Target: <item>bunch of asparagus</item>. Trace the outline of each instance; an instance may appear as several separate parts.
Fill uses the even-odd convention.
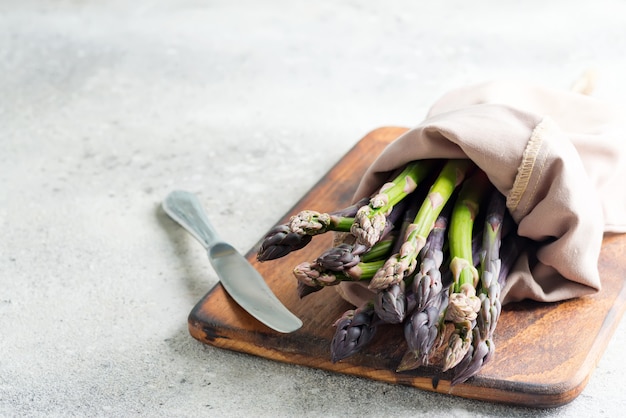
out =
[[[504,196],[494,188],[483,171],[468,159],[413,161],[397,172],[375,194],[341,210],[331,213],[322,213],[310,210],[300,212],[283,225],[278,225],[267,233],[257,255],[259,262],[275,259],[305,247],[315,235],[334,231],[335,243],[315,260],[297,265],[293,271],[301,298],[344,281],[364,281],[372,292],[372,298],[361,306],[346,312],[334,324],[336,331],[330,347],[332,361],[337,362],[356,353],[374,339],[378,327],[387,324],[402,324],[407,347],[406,352],[397,368],[398,373],[431,364],[439,347],[444,349],[440,366],[445,371],[451,370],[453,385],[463,382],[473,376],[492,358],[495,348],[493,337],[501,310],[500,292],[510,268],[517,258],[523,241],[511,230],[512,221],[506,210]]]

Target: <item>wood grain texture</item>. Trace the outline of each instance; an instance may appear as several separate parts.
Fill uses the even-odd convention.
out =
[[[584,388],[625,310],[626,294],[624,275],[626,268],[626,235],[604,238],[599,264],[603,290],[595,295],[558,303],[539,303],[527,301],[505,306],[495,335],[496,355],[477,375],[464,383],[451,387],[448,375],[433,367],[402,373],[394,372],[406,348],[400,325],[381,327],[374,342],[356,355],[334,364],[330,360],[330,344],[334,331],[332,324],[344,312],[352,307],[340,298],[333,288],[328,288],[299,300],[291,270],[301,261],[311,261],[331,245],[331,235],[316,236],[308,246],[281,259],[262,263],[255,261],[260,240],[246,256],[283,303],[303,321],[303,328],[291,334],[278,333],[259,323],[233,301],[218,284],[199,301],[189,315],[189,330],[192,336],[201,342],[274,360],[368,378],[466,398],[542,408],[562,405],[576,398]],[[399,127],[384,127],[371,132],[361,140],[286,214],[277,223],[283,223],[292,215],[303,209],[331,211],[348,205],[362,173],[389,143],[407,130]]]

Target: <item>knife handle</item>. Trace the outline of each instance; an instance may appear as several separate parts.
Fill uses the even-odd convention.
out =
[[[195,195],[189,192],[180,190],[177,190],[170,193],[163,202],[162,206],[165,212],[191,234],[195,238],[208,250],[214,245],[221,240],[216,231],[209,221],[207,216],[200,202]]]

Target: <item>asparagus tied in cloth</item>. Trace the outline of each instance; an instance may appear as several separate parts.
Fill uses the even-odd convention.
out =
[[[499,275],[500,271],[499,248],[503,201],[497,200],[500,223],[493,216],[488,218],[492,229],[474,233],[473,226],[483,197],[493,188],[484,172],[468,159],[451,159],[440,164],[434,161],[419,165],[411,163],[395,177],[396,182],[382,187],[368,202],[357,209],[348,232],[345,225],[341,228],[311,227],[321,218],[317,215],[306,219],[301,214],[312,216],[313,211],[304,211],[291,219],[289,234],[312,237],[319,230],[342,232],[342,238],[312,261],[304,261],[294,267],[293,274],[298,282],[298,291],[300,298],[346,282],[364,282],[372,295],[356,309],[347,311],[335,323],[336,330],[330,347],[332,361],[337,362],[352,356],[374,339],[377,327],[387,324],[402,324],[407,347],[397,371],[402,372],[429,365],[434,352],[443,342],[446,322],[453,324],[455,331],[449,336],[442,366],[443,371],[455,369],[455,383],[473,376],[494,352],[493,335],[501,307]],[[370,214],[373,206],[384,209],[384,223],[377,232],[377,239],[365,243],[358,237],[366,236],[353,228],[363,208]],[[422,193],[417,191],[416,179],[432,182]],[[478,238],[485,236],[483,252],[476,250]],[[409,266],[389,274],[390,265]],[[355,213],[353,207],[336,212],[344,215]],[[481,261],[482,287],[478,272],[476,259]],[[444,272],[452,278],[444,284]],[[324,225],[343,225],[337,222]]]
[[[338,238],[331,249],[296,266],[294,273],[300,297],[324,298],[330,286],[355,307],[335,322],[335,336],[329,349],[333,363],[345,360],[392,330],[400,332],[404,355],[398,361],[397,373],[409,373],[425,366],[437,368],[454,386],[473,378],[497,354],[498,330],[502,325],[501,313],[508,303],[529,299],[541,302],[554,302],[596,293],[601,287],[598,262],[603,233],[626,233],[626,193],[619,182],[626,174],[626,145],[616,140],[624,113],[583,96],[521,83],[494,82],[459,89],[448,93],[435,103],[423,121],[391,142],[359,178],[351,207],[333,213],[305,211],[268,232],[259,252],[259,261],[269,261],[305,247],[317,235],[331,231]],[[400,228],[390,218],[413,211],[409,228]],[[392,250],[378,251],[387,238]],[[417,191],[426,184],[425,193]]]

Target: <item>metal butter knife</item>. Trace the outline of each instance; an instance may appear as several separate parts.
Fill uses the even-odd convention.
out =
[[[191,193],[178,190],[170,193],[162,204],[164,211],[185,229],[203,245],[207,251],[209,259],[223,286],[230,296],[243,308],[259,321],[271,328],[282,333],[288,333],[298,330],[302,325],[302,321],[286,308],[270,289],[263,278],[253,266],[231,245],[221,240],[216,231],[210,223],[197,197]]]

